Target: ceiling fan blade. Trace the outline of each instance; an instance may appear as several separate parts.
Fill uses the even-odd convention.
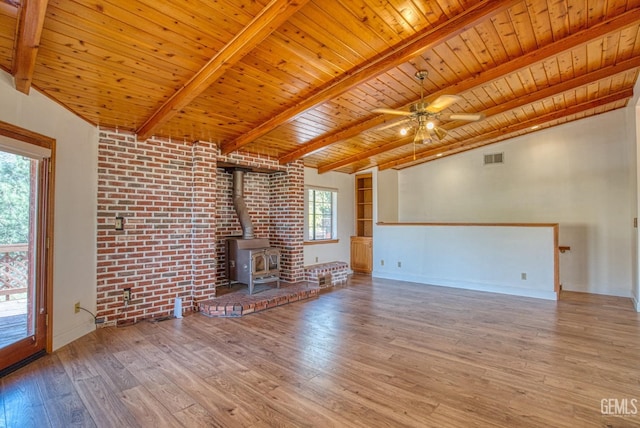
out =
[[[412,113],[407,111],[383,108],[378,108],[373,110],[373,112],[378,113],[396,115],[400,115],[407,116],[412,115]]]
[[[375,128],[375,131],[380,131],[405,124],[409,122],[411,122],[412,118],[404,118],[406,119],[397,120],[383,125],[379,127]]]
[[[449,114],[443,114],[439,116],[439,119],[446,120],[457,120],[474,121],[478,121],[484,119],[485,115],[481,113],[451,113]]]
[[[435,113],[440,111],[461,100],[461,97],[454,95],[441,95],[428,105],[429,106],[425,109],[429,112]]]
[[[446,130],[445,130],[442,128],[435,126],[432,130],[433,132],[437,137],[440,140],[444,139],[447,134]]]

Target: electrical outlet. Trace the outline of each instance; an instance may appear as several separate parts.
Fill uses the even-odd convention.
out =
[[[76,302],[74,305],[74,313],[79,313],[80,311],[80,302]]]
[[[315,260],[316,264],[317,263],[319,259],[316,255]]]
[[[129,302],[131,299],[131,288],[125,288],[123,291],[123,299],[125,302]]]
[[[124,217],[116,217],[115,219],[114,226],[115,230],[124,230]]]
[[[522,274],[521,272],[521,280],[526,280],[527,278],[527,273],[523,272]]]
[[[397,267],[400,268],[402,267],[402,265],[401,261],[398,261],[397,263]]]
[[[381,259],[380,264],[382,266],[384,266],[384,261],[385,260]]]

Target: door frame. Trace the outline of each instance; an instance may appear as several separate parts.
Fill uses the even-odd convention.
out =
[[[42,235],[39,239],[43,239],[46,244],[44,249],[46,252],[44,260],[45,266],[44,288],[45,328],[45,352],[52,353],[53,333],[52,305],[53,301],[53,265],[54,229],[53,225],[54,219],[55,169],[56,143],[55,139],[11,124],[6,122],[0,121],[0,135],[51,150],[51,154],[49,166],[49,175],[47,193],[48,205],[45,213],[46,219],[46,229],[41,231]]]

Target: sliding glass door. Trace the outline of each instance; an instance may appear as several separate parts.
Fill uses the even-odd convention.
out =
[[[49,158],[42,156],[51,152],[40,148],[31,151],[28,143],[21,143],[4,138],[0,142],[0,372],[13,365],[45,351],[47,342],[47,285],[49,274],[48,235],[49,211]]]

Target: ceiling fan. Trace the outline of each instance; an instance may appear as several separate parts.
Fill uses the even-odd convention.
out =
[[[442,110],[461,100],[461,97],[454,95],[441,95],[432,102],[427,104],[424,100],[424,81],[429,73],[425,70],[420,70],[415,73],[415,78],[421,82],[421,94],[420,101],[411,105],[409,111],[381,108],[372,110],[377,113],[407,116],[407,118],[401,121],[379,129],[384,129],[391,126],[397,126],[401,124],[410,124],[409,129],[415,128],[414,143],[419,143],[426,144],[432,142],[432,135],[436,136],[440,141],[446,136],[447,132],[443,128],[436,126],[435,121],[448,120],[478,121],[484,119],[484,114],[480,113],[441,113]],[[408,129],[404,126],[401,131],[402,135],[406,135]]]

